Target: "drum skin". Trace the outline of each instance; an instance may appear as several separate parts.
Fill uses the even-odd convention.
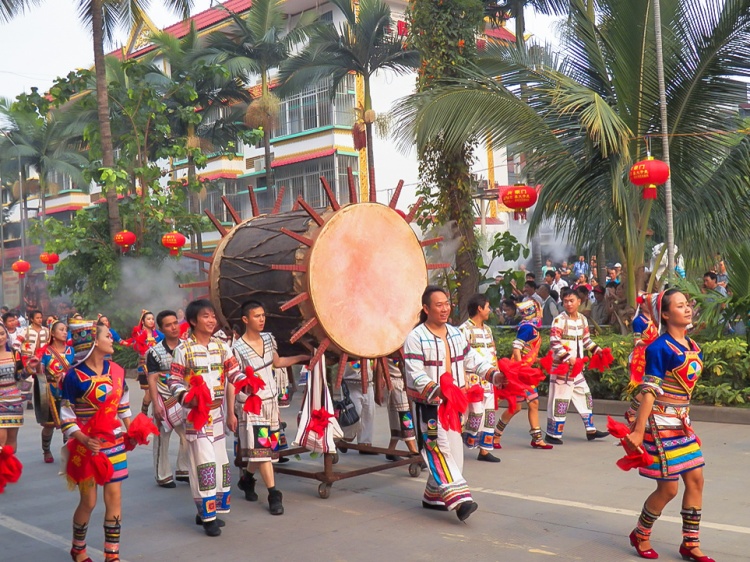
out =
[[[255,217],[241,223],[224,236],[216,249],[210,271],[210,297],[223,322],[240,333],[244,330],[240,309],[246,300],[257,300],[264,305],[267,317],[265,330],[275,335],[281,356],[304,353],[325,339],[329,340],[328,353],[335,356],[345,352],[351,357],[368,358],[387,356],[399,349],[416,323],[421,304],[421,295],[428,281],[426,261],[420,242],[408,223],[390,207],[376,203],[356,203],[322,213],[325,223],[319,227],[304,210]],[[295,344],[288,343],[291,335],[306,322],[315,319],[318,323]],[[281,304],[304,292],[310,297],[285,312],[280,311]],[[281,227],[303,236],[313,242],[310,247],[281,232]],[[273,270],[272,265],[300,265],[303,271]]]

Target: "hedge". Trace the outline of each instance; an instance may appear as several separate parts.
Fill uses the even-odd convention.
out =
[[[741,406],[750,402],[750,357],[746,340],[739,338],[724,338],[710,341],[699,341],[703,353],[704,367],[702,375],[693,393],[692,402],[698,404],[706,404],[720,406]],[[629,400],[629,383],[628,358],[633,348],[633,337],[605,332],[593,335],[593,339],[602,347],[610,347],[614,358],[614,363],[608,372],[588,371],[584,372],[595,399]],[[515,333],[512,329],[495,330],[496,345],[498,357],[510,357]],[[542,342],[540,357],[545,355],[549,348],[549,329],[542,329]],[[543,382],[539,388],[540,393],[547,394],[548,382]]]

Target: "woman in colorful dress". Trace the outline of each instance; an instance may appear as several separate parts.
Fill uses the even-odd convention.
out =
[[[681,476],[685,486],[682,502],[682,542],[678,552],[684,559],[699,562],[715,562],[712,558],[704,555],[700,549],[699,528],[701,518],[704,462],[699,440],[691,427],[689,416],[690,397],[702,370],[702,352],[696,343],[686,336],[686,332],[692,321],[692,309],[685,295],[675,288],[653,296],[652,307],[664,333],[646,348],[645,374],[636,394],[639,405],[631,431],[626,440],[635,449],[642,447],[651,455],[652,463],[639,469],[640,475],[657,480],[657,488],[646,500],[636,526],[630,536],[630,541],[641,558],[654,559],[659,557],[650,544],[651,528],[666,506],[678,493],[678,483]]]
[[[64,376],[71,367],[74,360],[74,350],[67,345],[68,335],[68,329],[65,323],[57,321],[50,326],[51,342],[39,351],[39,358],[41,365],[40,386],[46,383],[49,399],[49,412],[48,421],[42,424],[41,438],[44,463],[54,463],[54,458],[51,452],[51,443],[55,429],[61,427],[60,418],[60,403],[62,396],[62,383]]]
[[[0,449],[7,445],[16,450],[18,430],[23,425],[24,417],[24,405],[23,392],[28,392],[32,387],[33,362],[25,368],[22,364],[20,355],[17,351],[13,351],[10,346],[9,335],[4,325],[0,322]]]
[[[143,309],[138,325],[134,327],[129,341],[139,356],[137,368],[137,376],[139,384],[144,393],[141,410],[144,414],[148,415],[148,409],[151,401],[145,364],[146,360],[146,354],[150,348],[163,340],[164,336],[156,327],[155,317],[153,313]]]
[[[86,552],[86,535],[91,514],[96,505],[98,487],[92,477],[77,478],[75,468],[85,463],[90,455],[103,452],[113,465],[113,473],[108,482],[103,485],[103,496],[105,505],[104,526],[104,549],[106,562],[119,560],[119,547],[121,524],[121,483],[128,475],[125,442],[121,426],[114,430],[114,441],[89,436],[89,424],[100,409],[104,409],[104,416],[115,424],[120,420],[127,430],[130,424],[129,395],[123,368],[105,358],[114,352],[112,337],[106,326],[94,326],[93,322],[71,321],[70,329],[78,362],[64,377],[62,387],[61,418],[63,433],[77,442],[72,445],[68,443],[70,454],[67,465],[69,483],[79,486],[80,500],[73,517],[73,539],[70,553],[73,560],[86,562],[91,561]]]

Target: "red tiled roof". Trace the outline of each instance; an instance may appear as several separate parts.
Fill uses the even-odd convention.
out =
[[[235,179],[240,172],[238,171],[236,174],[225,172],[198,174],[198,179],[202,181],[212,181],[220,179]]]
[[[282,166],[296,163],[332,155],[337,151],[333,148],[328,149],[324,149],[299,155],[275,159],[271,164],[272,169]]]
[[[504,27],[498,27],[488,26],[485,30],[485,35],[494,39],[498,39],[502,41],[515,42],[515,35],[510,32]]]
[[[222,3],[221,7],[214,7],[199,13],[186,20],[174,24],[163,29],[164,32],[171,34],[178,38],[184,37],[190,32],[191,22],[197,31],[201,31],[228,19],[231,15],[223,8],[226,8],[232,12],[239,14],[249,9],[252,4],[252,0],[228,0]],[[149,45],[131,53],[128,58],[136,58],[144,55],[154,49],[153,45]],[[122,59],[122,51],[118,50],[110,53],[118,58]]]

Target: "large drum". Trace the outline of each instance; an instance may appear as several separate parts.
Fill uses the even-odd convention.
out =
[[[53,417],[51,409],[56,407],[54,399],[49,390],[49,385],[46,381],[46,377],[42,374],[38,374],[33,377],[33,398],[34,412],[38,423],[43,425],[51,423],[56,421]]]
[[[346,353],[351,357],[373,358],[389,355],[401,347],[407,335],[416,323],[421,304],[420,299],[428,279],[426,262],[420,241],[407,222],[390,207],[376,203],[357,203],[324,213],[313,220],[306,210],[260,216],[243,222],[227,233],[215,251],[210,273],[210,294],[213,302],[230,327],[236,326],[242,331],[240,308],[243,302],[252,299],[264,303],[267,316],[266,329],[275,335],[282,355],[296,353],[300,347],[289,343],[292,334],[303,325],[311,329],[299,340],[310,345],[326,341],[330,353]],[[304,296],[299,304],[284,313],[279,306],[299,295]],[[273,265],[287,266],[287,270],[274,270]],[[299,236],[283,234],[282,227]]]

